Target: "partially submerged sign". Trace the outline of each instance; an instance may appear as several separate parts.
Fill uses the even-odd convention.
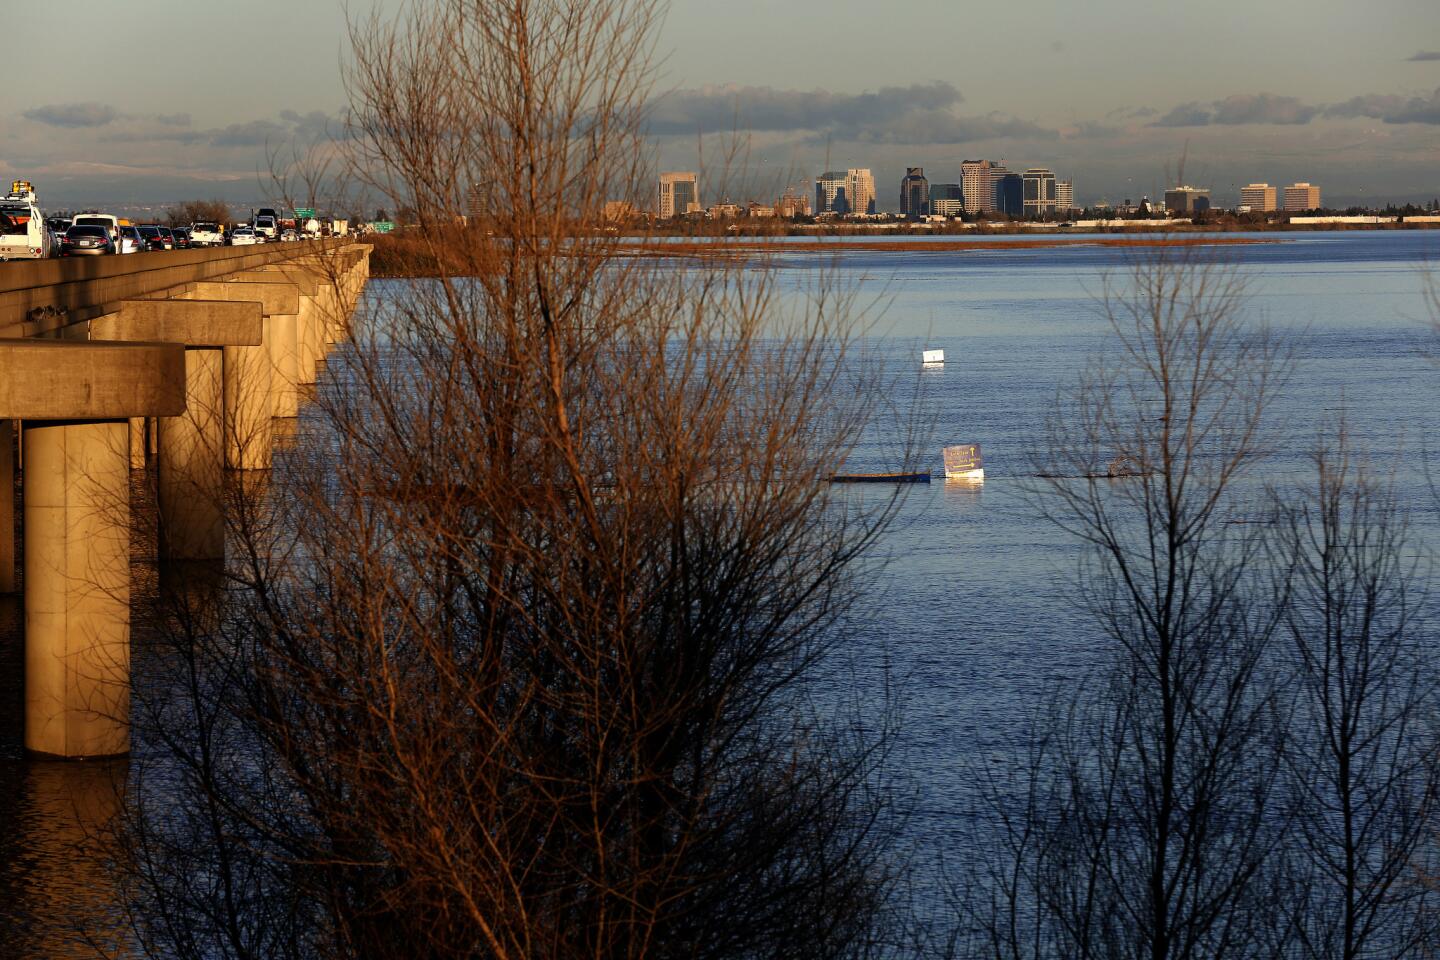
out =
[[[922,357],[923,364],[943,364],[945,360],[943,349],[923,350]]]
[[[960,444],[945,447],[943,452],[946,479],[984,480],[983,461],[979,444]]]

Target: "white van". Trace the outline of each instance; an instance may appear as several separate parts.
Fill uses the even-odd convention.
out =
[[[256,217],[253,225],[255,233],[264,236],[267,241],[275,241],[278,237],[279,232],[276,217],[265,215],[261,215]]]
[[[113,242],[119,247],[120,229],[121,225],[129,225],[129,221],[124,221],[113,215],[93,212],[79,213],[72,220],[72,226],[100,226],[105,227]]]

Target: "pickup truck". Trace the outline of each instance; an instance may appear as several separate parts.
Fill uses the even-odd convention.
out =
[[[221,227],[217,222],[193,222],[190,227],[190,247],[222,246],[224,242],[224,235]]]

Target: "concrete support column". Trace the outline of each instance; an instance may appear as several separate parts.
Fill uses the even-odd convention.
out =
[[[317,298],[312,296],[301,296],[300,301],[300,311],[298,315],[299,364],[297,376],[300,383],[309,384],[316,383],[318,376],[318,365],[325,357],[325,343],[322,319]]]
[[[14,459],[12,450],[14,434],[12,420],[0,418],[0,593],[14,593],[16,588],[14,504]]]
[[[27,421],[22,432],[27,464],[24,472],[26,660],[26,748],[34,752],[67,757],[107,756],[129,750],[129,426],[125,418],[105,421]]]
[[[144,470],[147,462],[147,436],[148,426],[146,417],[133,417],[128,419],[129,429],[129,465],[132,470]]]
[[[298,314],[276,314],[268,317],[266,335],[272,367],[272,416],[292,419],[298,412]]]
[[[225,346],[223,352],[223,400],[226,466],[236,470],[256,470],[269,468],[271,464],[273,401],[271,397],[272,383],[272,368],[268,345],[262,344],[254,346]]]
[[[324,309],[325,323],[325,342],[328,347],[343,339],[343,330],[345,315],[343,308],[343,298],[336,283],[325,282],[322,286],[322,299],[325,305]]]
[[[185,350],[186,378],[186,411],[180,416],[160,418],[159,437],[158,503],[161,554],[168,559],[189,560],[223,560],[225,532],[223,508],[223,350],[216,348],[194,348]]]

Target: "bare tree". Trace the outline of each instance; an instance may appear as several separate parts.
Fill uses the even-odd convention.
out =
[[[394,284],[346,325],[351,343],[332,358],[305,446],[278,461],[270,486],[239,490],[230,512],[240,559],[222,617],[202,617],[183,605],[164,612],[174,638],[158,661],[171,699],[140,709],[168,777],[139,778],[116,850],[129,881],[138,940],[154,953],[188,956],[864,956],[881,944],[894,879],[887,804],[874,779],[881,740],[811,704],[806,679],[842,634],[857,566],[894,504],[834,495],[823,481],[849,450],[870,409],[849,300],[820,285],[807,298],[782,300],[764,264],[708,260],[685,264],[628,256],[623,242],[595,228],[606,200],[639,196],[645,177],[642,132],[656,6],[646,0],[455,0],[410,8],[398,25],[371,20],[354,27],[352,175],[390,207],[413,209],[437,277]],[[488,181],[486,230],[444,231],[482,175]]]
[[[227,201],[218,198],[209,200],[194,200],[184,201],[167,209],[165,213],[166,223],[170,226],[186,226],[195,222],[213,222],[226,225],[231,219],[231,207]]]
[[[1440,769],[1435,756],[1436,677],[1422,649],[1423,636],[1416,621],[1418,572],[1411,535],[1390,489],[1356,463],[1342,426],[1333,441],[1313,454],[1313,484],[1282,496],[1276,565],[1284,583],[1276,592],[1288,597],[1284,624],[1293,644],[1296,703],[1289,754],[1304,811],[1292,833],[1295,883],[1289,899],[1299,955],[1318,959],[1427,956],[1435,943],[1437,907],[1434,890],[1423,879],[1433,875],[1433,820]]]
[[[1041,508],[1087,547],[1080,573],[1081,604],[1110,653],[1096,674],[1053,699],[1036,724],[1033,754],[1013,772],[989,777],[990,812],[978,840],[1000,848],[961,889],[971,912],[963,947],[976,955],[1003,957],[1251,957],[1270,953],[1277,940],[1269,875],[1290,809],[1283,788],[1283,714],[1270,672],[1268,649],[1279,619],[1256,561],[1265,557],[1260,525],[1230,523],[1249,514],[1241,480],[1264,451],[1261,417],[1285,370],[1283,358],[1263,332],[1247,327],[1241,311],[1243,284],[1235,271],[1186,250],[1163,249],[1134,268],[1124,291],[1107,288],[1101,303],[1114,335],[1116,357],[1093,364],[1072,397],[1061,398],[1041,472]]]

